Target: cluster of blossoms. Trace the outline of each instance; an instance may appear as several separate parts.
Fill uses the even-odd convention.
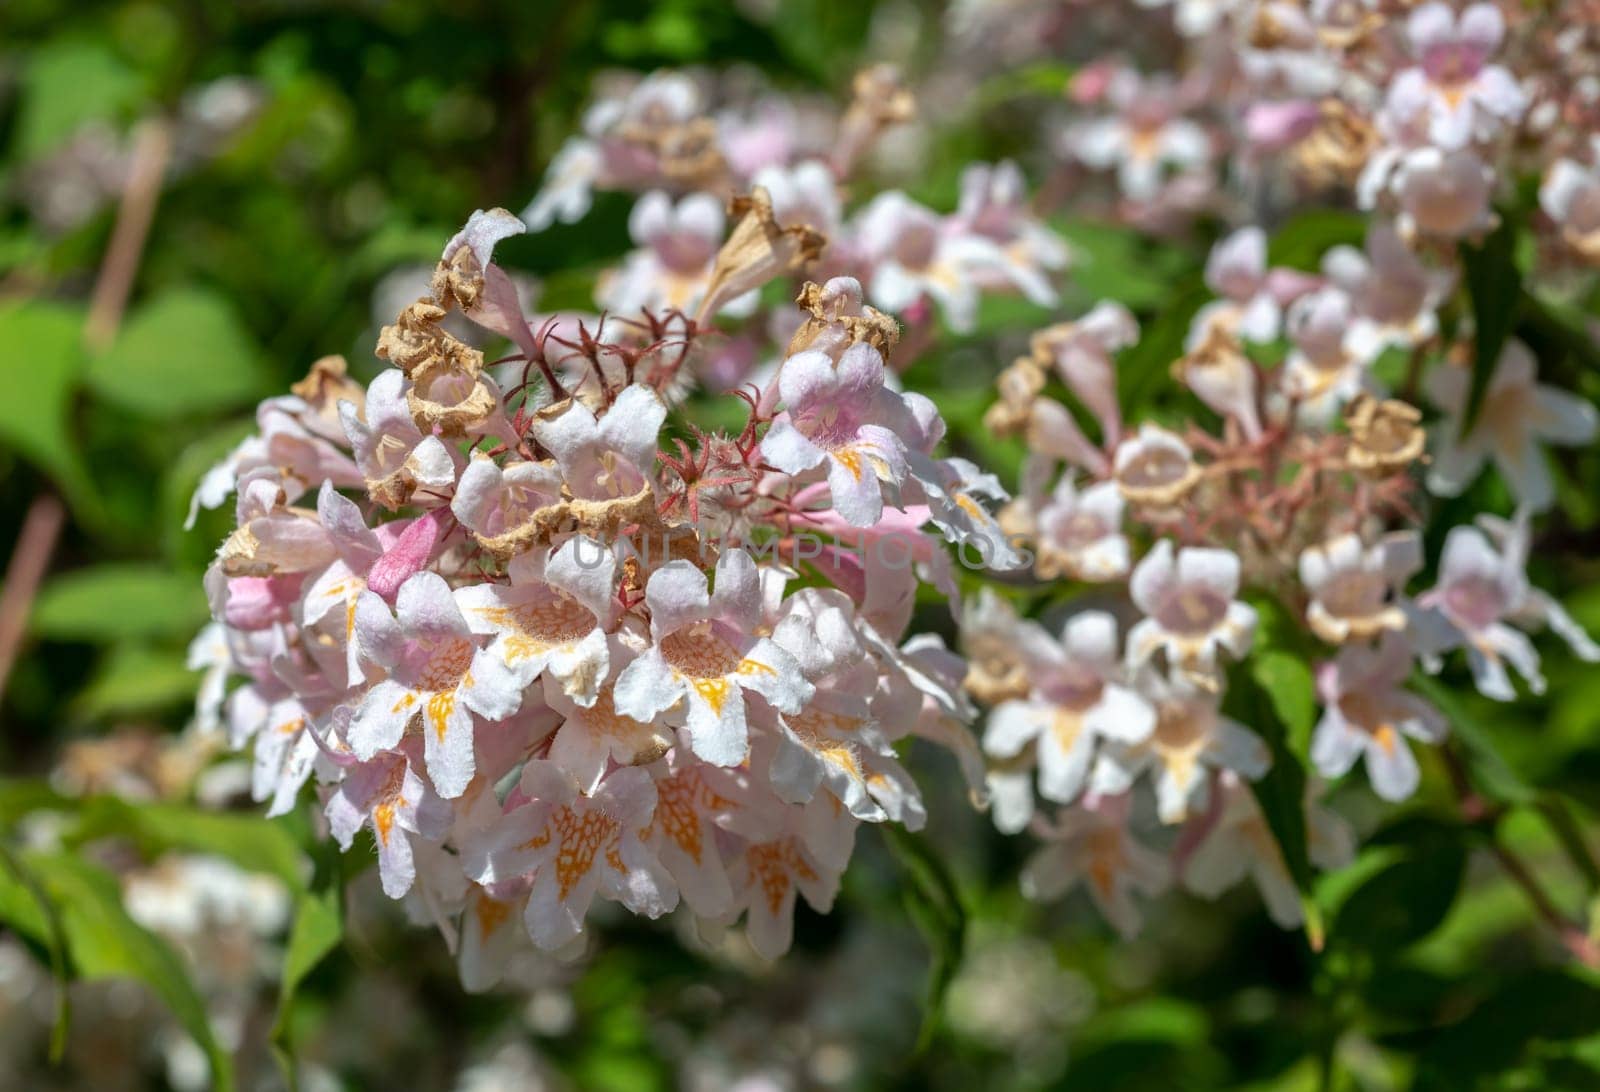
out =
[[[1407,237],[1440,242],[1475,236],[1494,225],[1494,203],[1524,171],[1540,175],[1541,228],[1558,256],[1596,261],[1600,156],[1589,137],[1600,117],[1600,64],[1592,6],[1573,0],[1534,12],[1510,4],[1388,0],[1141,0],[1137,4],[1043,1],[960,5],[958,35],[1014,34],[1013,63],[1043,47],[1070,54],[1073,41],[1135,41],[1172,31],[1186,47],[1162,71],[1142,72],[1121,55],[1087,56],[1067,89],[1073,116],[1052,121],[1046,140],[1070,169],[1110,179],[1114,213],[1128,222],[1165,232],[1208,212],[1233,217],[1292,205],[1307,189],[1350,192],[1362,209],[1382,213]],[[1087,23],[1098,33],[1072,35]]]
[[[804,286],[799,324],[766,388],[741,391],[747,419],[733,434],[668,425],[688,371],[722,335],[676,308],[609,317],[603,325],[529,320],[493,248],[525,226],[507,211],[477,212],[445,249],[429,290],[382,332],[376,352],[391,365],[362,386],[337,357],[320,360],[291,394],[261,404],[258,431],[204,479],[196,503],[214,506],[236,492],[237,525],[206,577],[215,621],[195,643],[194,663],[208,668],[199,719],[254,747],[253,795],[283,813],[314,778],[332,834],[347,849],[363,827],[375,837],[383,888],[438,923],[455,948],[468,986],[489,986],[524,932],[543,950],[572,946],[597,895],[652,918],[684,905],[702,923],[744,921],[754,950],[771,958],[789,947],[796,895],[826,911],[862,821],[922,825],[924,807],[895,743],[919,735],[954,750],[978,790],[983,782],[958,660],[935,636],[906,634],[919,580],[954,593],[948,558],[924,526],[1001,566],[1018,562],[984,502],[1004,498],[995,480],[963,460],[935,456],[944,426],[931,401],[885,382],[899,327],[846,276]],[[702,314],[814,259],[816,232],[778,224],[759,190],[709,264]],[[440,324],[455,313],[509,340],[515,352],[494,366]]]
[[[478,212],[446,248],[427,291],[382,332],[377,355],[392,366],[363,386],[333,357],[258,412],[259,431],[202,481],[196,504],[215,507],[237,492],[237,524],[206,580],[216,621],[195,645],[194,664],[209,667],[200,719],[255,747],[254,796],[287,811],[313,776],[341,845],[371,826],[386,890],[441,926],[473,987],[493,983],[518,911],[538,948],[571,946],[596,894],[655,918],[683,903],[700,923],[745,922],[753,947],[769,957],[788,947],[795,897],[828,907],[860,821],[921,825],[925,810],[894,744],[917,734],[951,749],[1000,830],[1048,839],[1023,876],[1028,891],[1048,897],[1082,880],[1119,930],[1138,928],[1137,901],[1176,881],[1209,895],[1252,875],[1279,923],[1299,923],[1302,898],[1253,790],[1274,761],[1261,727],[1231,717],[1230,677],[1251,654],[1263,610],[1282,615],[1317,662],[1306,825],[1310,860],[1334,868],[1354,852],[1353,833],[1319,798],[1358,763],[1386,801],[1409,798],[1422,776],[1413,743],[1441,744],[1445,718],[1407,684],[1461,650],[1483,695],[1503,702],[1545,686],[1529,632],[1546,625],[1587,661],[1600,647],[1525,575],[1532,521],[1556,495],[1544,447],[1593,441],[1594,407],[1540,381],[1529,345],[1508,337],[1490,369],[1477,368],[1461,254],[1497,224],[1493,204],[1523,173],[1540,174],[1540,237],[1558,266],[1596,260],[1600,185],[1589,147],[1554,130],[1548,114],[1592,124],[1596,74],[1543,27],[1510,40],[1499,6],[1241,3],[1164,3],[1195,59],[1187,72],[1145,77],[1113,61],[1089,65],[1067,89],[1084,116],[1061,131],[1070,158],[1114,177],[1121,217],[1165,230],[1208,210],[1245,224],[1214,247],[1173,376],[1207,412],[1181,425],[1123,421],[1117,355],[1140,341],[1136,318],[1114,301],[1040,331],[1000,379],[985,425],[1030,449],[1016,500],[972,462],[934,456],[945,427],[932,401],[901,389],[895,375],[944,325],[970,330],[981,292],[1014,292],[1053,307],[1067,246],[1034,213],[1014,164],[969,166],[955,212],[941,215],[891,190],[846,213],[852,174],[913,101],[890,69],[863,71],[843,113],[680,73],[660,72],[605,92],[523,216],[538,227],[583,216],[596,189],[632,192],[632,252],[597,278],[594,313],[526,314],[520,284],[492,261],[495,245],[527,228],[507,211]],[[1218,186],[1222,162],[1238,164],[1264,223],[1279,190],[1345,190],[1371,217],[1362,244],[1330,247],[1315,270],[1273,266],[1267,236]],[[929,634],[907,636],[919,581],[957,601],[950,558],[931,528],[973,566],[1090,588],[1047,627],[989,587],[959,610],[965,663]],[[1427,495],[1463,495],[1492,462],[1516,510],[1452,529],[1431,568],[1418,530]],[[734,392],[748,410],[739,429],[707,432],[668,420],[694,386]],[[511,348],[494,362],[459,336],[467,323]],[[1552,68],[1519,78],[1501,54]],[[988,706],[980,749],[963,727]]]
[[[1280,923],[1298,925],[1302,910],[1285,861],[1248,786],[1270,769],[1271,753],[1261,735],[1223,714],[1229,665],[1250,653],[1263,598],[1291,616],[1329,653],[1315,671],[1320,714],[1309,760],[1322,778],[1338,778],[1362,760],[1375,792],[1393,802],[1412,795],[1421,775],[1409,742],[1438,743],[1447,731],[1443,716],[1405,685],[1418,664],[1437,672],[1447,651],[1463,648],[1482,694],[1514,701],[1507,665],[1540,693],[1539,657],[1522,629],[1548,625],[1585,660],[1600,660],[1600,650],[1558,603],[1526,582],[1530,514],[1550,489],[1536,437],[1592,439],[1594,410],[1570,395],[1533,384],[1526,349],[1508,346],[1488,408],[1459,441],[1459,415],[1443,420],[1429,483],[1437,491],[1459,490],[1490,454],[1524,502],[1514,522],[1487,517],[1449,532],[1434,587],[1411,597],[1406,584],[1425,567],[1411,496],[1427,442],[1419,409],[1362,388],[1305,390],[1306,331],[1320,308],[1337,308],[1346,337],[1360,338],[1376,317],[1329,278],[1290,307],[1288,356],[1272,370],[1250,358],[1227,328],[1274,309],[1236,296],[1197,315],[1193,348],[1174,368],[1194,394],[1224,420],[1220,435],[1191,424],[1180,433],[1149,422],[1125,430],[1117,409],[1114,352],[1138,339],[1134,318],[1112,303],[1035,335],[1031,352],[1003,372],[987,421],[998,432],[1025,435],[1031,451],[1020,496],[1001,512],[1001,524],[1031,559],[1037,579],[1096,586],[1055,634],[988,590],[966,610],[962,625],[969,693],[990,708],[984,736],[996,825],[1005,832],[1030,828],[1052,843],[1029,865],[1024,887],[1044,897],[1083,879],[1111,922],[1130,933],[1140,921],[1131,893],[1153,894],[1177,876],[1196,893],[1215,894],[1251,873]],[[1307,798],[1312,862],[1334,868],[1354,850],[1343,821]],[[1165,857],[1134,840],[1135,788],[1148,781],[1160,826],[1181,827]],[[1101,441],[1091,441],[1065,404],[1045,391],[1054,379],[1095,417]],[[1211,272],[1253,248],[1249,231],[1220,245]],[[1037,796],[1065,808],[1053,820],[1035,813]],[[1446,360],[1438,374],[1453,380],[1464,370]],[[1268,285],[1277,271],[1257,270],[1256,283]],[[1392,308],[1391,292],[1371,297]],[[1107,595],[1125,583],[1126,599]]]
[[[1476,398],[1457,244],[1474,245],[1499,222],[1492,205],[1525,173],[1541,174],[1539,228],[1555,266],[1593,261],[1598,187],[1590,142],[1599,94],[1589,22],[1539,19],[1511,28],[1500,5],[1229,2],[1164,2],[1191,62],[1179,75],[1142,76],[1116,61],[1097,61],[1074,77],[1068,96],[1092,114],[1064,128],[1062,149],[1084,167],[1113,173],[1123,219],[1162,228],[1211,210],[1240,218],[1214,168],[1232,163],[1258,217],[1283,197],[1344,188],[1371,217],[1363,247],[1334,246],[1314,272],[1270,265],[1267,231],[1251,223],[1218,242],[1203,271],[1213,299],[1196,312],[1172,374],[1221,424],[1126,428],[1118,408],[1117,353],[1139,341],[1135,317],[1115,302],[1034,334],[1028,354],[1001,373],[988,427],[1025,438],[1031,454],[1002,526],[1025,541],[1037,579],[1098,585],[1055,634],[990,593],[969,605],[962,623],[970,693],[990,708],[984,736],[996,826],[1049,840],[1024,873],[1024,888],[1047,897],[1081,881],[1119,930],[1138,928],[1135,893],[1152,894],[1175,881],[1209,896],[1252,874],[1277,921],[1298,925],[1303,912],[1289,869],[1249,786],[1267,774],[1272,755],[1260,733],[1224,715],[1230,664],[1249,655],[1263,600],[1299,624],[1326,658],[1314,669],[1319,719],[1308,758],[1321,779],[1339,778],[1362,760],[1375,792],[1393,802],[1413,794],[1421,773],[1410,741],[1436,745],[1447,733],[1443,716],[1406,685],[1415,670],[1440,671],[1447,653],[1463,649],[1479,691],[1500,702],[1516,699],[1511,673],[1543,692],[1538,653],[1524,631],[1549,626],[1583,660],[1600,660],[1600,650],[1557,602],[1527,583],[1530,523],[1556,496],[1544,446],[1591,444],[1597,417],[1590,403],[1538,381],[1534,353],[1514,336],[1505,342]],[[1462,495],[1491,461],[1518,508],[1512,520],[1485,515],[1448,533],[1432,587],[1414,594],[1407,587],[1425,568],[1418,494]],[[1350,830],[1318,802],[1315,783],[1306,802],[1311,861],[1332,868],[1354,851]],[[1160,853],[1134,838],[1147,813],[1139,785],[1153,789],[1155,826],[1174,828]],[[1391,397],[1379,364],[1404,361],[1403,397]],[[1034,790],[1060,810],[1053,819],[1036,813]],[[1417,393],[1440,415],[1429,431]],[[1112,19],[1148,18],[1122,4]]]
[[[792,309],[762,313],[756,296],[724,297],[705,312],[710,275],[724,232],[724,206],[733,195],[764,192],[776,222],[786,228],[807,227],[817,234],[808,274],[820,283],[840,274],[858,278],[871,305],[896,314],[908,328],[902,360],[926,342],[939,316],[957,333],[972,329],[982,291],[1019,292],[1042,306],[1056,303],[1052,278],[1069,264],[1067,245],[1033,216],[1021,173],[1013,163],[971,164],[962,176],[958,207],[943,215],[894,190],[879,192],[857,209],[846,210],[845,187],[885,131],[913,117],[914,98],[890,66],[877,66],[856,75],[853,99],[843,112],[744,87],[723,89],[718,109],[708,80],[665,70],[609,90],[586,113],[583,135],[570,140],[553,161],[542,190],[523,215],[535,230],[554,221],[573,222],[587,212],[596,188],[640,194],[628,222],[636,250],[599,285],[595,302],[616,313],[673,308],[718,314],[725,325],[739,319],[736,334],[704,363],[704,381],[724,388],[738,385],[756,369],[761,345],[786,342],[796,322]]]

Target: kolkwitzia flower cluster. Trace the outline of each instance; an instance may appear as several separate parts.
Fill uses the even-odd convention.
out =
[[[238,523],[206,577],[215,621],[195,644],[194,661],[209,668],[199,716],[254,752],[253,796],[281,814],[313,783],[332,835],[346,850],[370,830],[385,893],[408,900],[447,935],[469,988],[489,986],[520,937],[559,951],[578,943],[596,897],[655,919],[681,906],[707,926],[743,920],[755,951],[772,958],[788,948],[796,899],[828,909],[862,821],[922,826],[926,809],[895,744],[918,735],[951,749],[982,788],[960,661],[933,635],[907,633],[916,585],[925,578],[953,591],[939,536],[1006,563],[1010,549],[984,502],[1004,494],[969,462],[936,455],[944,424],[928,399],[893,388],[884,362],[900,332],[850,276],[805,285],[799,326],[767,388],[740,392],[748,414],[738,432],[679,431],[669,448],[662,441],[689,370],[721,334],[665,297],[594,326],[530,321],[493,248],[524,225],[502,209],[476,213],[445,249],[430,290],[381,333],[376,353],[391,365],[362,385],[337,357],[319,361],[292,394],[262,404],[258,431],[205,479],[196,502],[212,506],[235,492]],[[777,227],[759,190],[725,240],[709,250],[702,301],[747,293],[815,258],[810,229]],[[441,324],[455,312],[511,342],[513,354],[493,367]]]
[[[1319,309],[1330,308],[1329,331],[1361,339],[1394,316],[1395,294],[1374,297],[1307,275],[1280,334],[1268,317],[1277,304],[1227,285],[1291,280],[1289,272],[1264,268],[1262,243],[1248,229],[1220,243],[1206,274],[1224,300],[1200,309],[1175,374],[1222,422],[1218,433],[1191,422],[1180,433],[1147,421],[1130,431],[1117,414],[1116,352],[1138,339],[1131,315],[1109,304],[1035,336],[1031,352],[1002,373],[988,424],[1029,444],[1022,494],[999,517],[1031,558],[1036,579],[1086,585],[1083,605],[1047,629],[987,588],[962,618],[970,694],[990,707],[983,738],[997,827],[1006,833],[1030,829],[1050,842],[1024,873],[1024,890],[1048,896],[1081,881],[1115,926],[1132,933],[1140,919],[1133,893],[1152,895],[1176,879],[1208,896],[1249,873],[1280,923],[1298,925],[1302,907],[1287,865],[1248,786],[1269,773],[1272,753],[1259,728],[1226,715],[1230,669],[1251,655],[1263,605],[1324,651],[1315,671],[1315,700],[1323,707],[1309,743],[1309,763],[1322,778],[1340,778],[1360,760],[1377,794],[1397,802],[1416,791],[1421,773],[1413,746],[1439,744],[1448,728],[1440,712],[1406,686],[1415,669],[1438,672],[1448,651],[1463,648],[1480,692],[1499,701],[1515,700],[1511,672],[1542,693],[1539,657],[1525,631],[1548,626],[1583,660],[1600,659],[1600,649],[1554,599],[1530,587],[1525,573],[1531,513],[1550,499],[1549,475],[1534,439],[1591,440],[1593,409],[1573,395],[1533,384],[1527,348],[1509,341],[1475,426],[1461,429],[1467,371],[1448,357],[1435,364],[1429,387],[1458,383],[1425,474],[1423,414],[1405,401],[1382,398],[1371,376],[1304,396],[1305,353],[1318,342]],[[1426,565],[1414,510],[1422,480],[1437,493],[1458,493],[1490,454],[1521,505],[1514,521],[1487,517],[1449,532],[1432,587],[1417,594],[1408,587]],[[1441,295],[1420,286],[1446,283],[1379,228],[1368,249],[1410,269],[1418,311],[1404,322],[1413,331],[1433,331]],[[1315,800],[1315,785],[1305,811],[1313,863],[1334,868],[1354,851],[1350,829]],[[1059,382],[1088,413],[1098,441],[1046,387]],[[1164,855],[1139,840],[1135,829],[1149,821],[1172,832]],[[1270,341],[1292,346],[1274,368],[1252,354]],[[1324,267],[1356,267],[1355,252],[1330,253]],[[1037,811],[1036,798],[1060,807],[1054,819]]]

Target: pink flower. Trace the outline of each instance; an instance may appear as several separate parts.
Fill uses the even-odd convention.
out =
[[[811,349],[785,360],[779,375],[779,392],[786,409],[776,419],[761,443],[762,456],[777,469],[793,476],[825,464],[832,505],[852,526],[869,527],[882,516],[884,485],[899,486],[906,474],[906,444],[891,428],[899,396],[885,387],[882,355],[864,341],[846,348],[836,364],[823,352]]]
[[[1363,756],[1374,791],[1388,801],[1407,799],[1416,789],[1420,775],[1417,764],[1403,736],[1434,745],[1443,740],[1448,727],[1438,712],[1426,701],[1400,688],[1412,669],[1412,650],[1405,636],[1389,632],[1376,647],[1349,645],[1333,661],[1320,666],[1316,685],[1325,708],[1312,740],[1311,759],[1321,776],[1332,778],[1341,777]]]
[[[1501,702],[1516,699],[1504,665],[1509,662],[1537,694],[1545,689],[1538,654],[1527,637],[1507,623],[1533,627],[1547,623],[1582,660],[1600,663],[1600,648],[1552,597],[1530,587],[1524,571],[1529,547],[1526,509],[1512,522],[1483,519],[1483,528],[1455,527],[1447,536],[1436,585],[1416,600],[1428,613],[1417,620],[1420,649],[1427,657],[1464,645],[1479,691]]]
[[[732,766],[743,762],[748,751],[747,695],[758,695],[780,712],[798,713],[815,693],[791,654],[767,637],[756,637],[761,615],[759,577],[748,552],[730,548],[717,561],[715,590],[708,593],[706,574],[684,560],[671,561],[652,574],[645,591],[650,615],[651,646],[625,667],[615,686],[615,708],[622,714],[647,723],[665,712],[681,720],[694,754],[715,765]]]
[[[1447,414],[1435,434],[1434,458],[1426,481],[1431,492],[1452,497],[1464,491],[1477,477],[1486,461],[1492,460],[1519,503],[1539,512],[1554,501],[1554,488],[1541,444],[1580,445],[1592,443],[1600,426],[1600,416],[1592,404],[1571,393],[1536,382],[1536,360],[1525,344],[1512,338],[1506,344],[1492,374],[1480,411],[1470,430],[1462,435],[1462,422],[1467,409],[1470,377],[1467,369],[1447,362],[1436,365],[1427,377],[1426,389],[1431,401]]]
[[[349,741],[358,758],[365,759],[398,746],[412,720],[420,721],[428,771],[439,794],[448,799],[462,794],[474,772],[473,711],[493,721],[510,715],[522,704],[522,687],[501,660],[479,647],[449,587],[437,573],[421,571],[403,584],[397,597],[398,618],[373,592],[363,592],[357,606],[356,634],[363,657],[389,674],[367,691],[349,727]]]
[[[1098,742],[1104,738],[1132,745],[1144,741],[1155,728],[1156,716],[1152,705],[1124,682],[1115,621],[1108,613],[1087,611],[1071,617],[1058,640],[1035,640],[1023,651],[1030,687],[1027,697],[1001,703],[991,713],[982,743],[987,754],[1001,760],[1017,759],[1027,747],[1033,750],[1028,765],[1037,763],[1039,794],[1046,799],[1065,804],[1075,800],[1085,785]]]
[[[1390,84],[1384,110],[1405,117],[1425,116],[1429,138],[1444,149],[1460,148],[1472,142],[1491,140],[1523,114],[1527,99],[1507,69],[1487,62],[1504,38],[1504,24],[1499,8],[1493,3],[1475,3],[1457,16],[1448,5],[1437,0],[1412,10],[1407,26],[1411,49],[1421,64],[1399,73]]]
[[[1160,540],[1134,570],[1129,589],[1135,604],[1147,615],[1128,633],[1128,660],[1134,670],[1144,666],[1158,651],[1164,653],[1170,666],[1201,682],[1215,687],[1219,649],[1240,657],[1249,651],[1256,623],[1255,609],[1235,599],[1241,581],[1239,556],[1226,550],[1192,547],[1174,551],[1170,539]]]
[[[1167,859],[1135,840],[1128,828],[1129,800],[1124,796],[1097,800],[1093,805],[1062,810],[1054,823],[1041,824],[1040,834],[1046,843],[1027,861],[1020,880],[1024,896],[1040,901],[1058,898],[1082,883],[1100,912],[1124,939],[1132,939],[1143,925],[1135,894],[1150,897],[1165,891],[1171,880]]]

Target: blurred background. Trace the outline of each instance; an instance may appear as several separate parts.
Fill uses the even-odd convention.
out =
[[[182,528],[199,475],[251,429],[253,404],[286,388],[319,356],[342,352],[365,381],[377,329],[415,294],[446,240],[476,207],[522,207],[606,72],[687,65],[842,104],[858,67],[883,58],[901,63],[934,125],[912,124],[880,153],[882,180],[947,210],[966,162],[1014,155],[1038,187],[1062,184],[1041,148],[1039,117],[1059,107],[1074,62],[1107,45],[1058,20],[1016,52],[1005,34],[962,38],[976,4],[810,0],[198,2],[9,1],[0,7],[0,556],[8,557],[0,631],[0,827],[12,847],[42,838],[67,814],[89,860],[79,904],[103,909],[106,952],[69,987],[63,1026],[49,948],[0,934],[0,1089],[201,1089],[211,1078],[192,1031],[198,1005],[247,1088],[281,1088],[290,1069],[305,1088],[1125,1089],[1600,1088],[1600,1012],[1592,985],[1561,970],[1561,951],[1445,801],[1424,794],[1387,820],[1360,786],[1333,799],[1367,838],[1357,865],[1325,880],[1334,922],[1322,953],[1272,924],[1247,886],[1212,904],[1176,893],[1158,904],[1138,941],[1119,942],[1081,894],[1045,908],[1022,901],[1016,877],[1027,846],[995,835],[944,763],[912,754],[933,817],[921,841],[948,866],[955,890],[941,890],[866,829],[834,915],[798,911],[796,950],[780,963],[613,912],[576,964],[529,958],[491,994],[464,995],[442,941],[381,896],[363,859],[344,862],[352,897],[341,946],[279,1000],[296,890],[282,882],[283,855],[317,843],[304,816],[262,824],[244,795],[249,769],[183,736],[198,682],[184,648],[208,615],[199,577],[232,520],[225,506]],[[1097,220],[1090,201],[1051,221],[1079,250],[1080,266],[1058,312],[1014,300],[987,302],[976,333],[944,339],[907,381],[940,402],[954,440],[1014,481],[1021,448],[992,440],[980,422],[995,376],[1035,327],[1114,297],[1173,339],[1188,322],[1161,318],[1180,295],[1192,313],[1201,262],[1218,226],[1205,217],[1157,238]],[[1473,699],[1462,707],[1533,795],[1548,786],[1594,802],[1600,774],[1600,681],[1564,660],[1550,665],[1550,697],[1488,712]],[[587,219],[504,244],[496,257],[531,280],[541,310],[585,301],[597,270],[629,249],[626,199],[601,196]],[[1536,569],[1590,628],[1599,627],[1592,452],[1563,479],[1563,508]],[[1581,907],[1597,878],[1572,871],[1548,824],[1516,812],[1504,821],[1564,907]],[[1337,218],[1307,228],[1322,246],[1351,230]],[[196,807],[223,811],[214,827],[193,822]]]

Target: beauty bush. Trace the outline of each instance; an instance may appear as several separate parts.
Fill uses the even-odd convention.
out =
[[[1022,876],[1025,892],[1046,899],[1082,883],[1118,931],[1136,931],[1143,901],[1175,883],[1212,896],[1249,876],[1284,927],[1305,920],[1305,868],[1347,863],[1355,836],[1321,794],[1358,765],[1379,798],[1399,803],[1419,787],[1418,749],[1442,746],[1451,724],[1412,684],[1460,656],[1482,695],[1503,702],[1545,686],[1532,634],[1547,628],[1585,661],[1600,647],[1525,575],[1532,534],[1557,495],[1545,448],[1594,441],[1594,407],[1549,383],[1506,317],[1525,281],[1583,278],[1600,258],[1593,23],[1508,19],[1509,6],[1177,2],[1066,5],[1078,17],[1167,26],[1180,44],[1168,71],[1102,58],[1076,71],[1037,156],[1125,223],[1168,233],[1216,216],[1231,223],[1204,265],[1206,300],[1171,347],[1146,344],[1133,313],[1111,300],[1023,335],[1028,352],[1001,368],[984,427],[1029,453],[1015,483],[951,451],[936,403],[902,379],[941,336],[970,334],[988,297],[1007,293],[1055,309],[1075,258],[1013,162],[968,164],[948,212],[872,186],[863,164],[917,103],[892,68],[864,69],[837,114],[766,91],[721,94],[690,74],[660,71],[602,94],[522,215],[479,210],[444,247],[430,284],[378,337],[381,372],[364,384],[335,356],[257,410],[258,429],[201,482],[196,505],[235,504],[237,524],[205,578],[214,619],[192,650],[208,674],[198,718],[254,752],[252,795],[282,814],[312,782],[331,836],[346,850],[370,829],[385,891],[440,927],[474,990],[494,984],[512,945],[574,949],[597,896],[652,919],[680,909],[709,929],[741,922],[756,952],[774,958],[789,948],[796,899],[829,909],[862,822],[920,828],[928,816],[902,753],[913,736],[948,750],[999,830],[1044,841]],[[598,279],[591,311],[549,310],[493,256],[513,236],[583,219],[597,190],[631,193],[630,253]],[[1261,803],[1279,733],[1242,710],[1235,682],[1258,677],[1266,612],[1277,644],[1312,650],[1301,684],[1316,712],[1291,825]],[[1365,235],[1293,266],[1272,261],[1275,194],[1359,208]],[[1478,497],[1492,473],[1510,503],[1457,519],[1431,566],[1422,535],[1445,498]],[[954,608],[959,648],[912,624],[920,589]],[[695,391],[740,407],[733,425],[695,428],[685,405]],[[1128,396],[1128,362],[1154,353],[1164,392]],[[971,5],[955,38],[1000,33]]]
[[[196,504],[236,499],[237,524],[206,579],[216,623],[196,642],[193,658],[213,671],[199,715],[255,749],[253,793],[287,811],[308,779],[317,782],[330,833],[346,849],[363,827],[376,839],[383,890],[412,900],[454,938],[468,986],[490,986],[522,937],[547,950],[573,944],[597,895],[652,918],[682,907],[708,925],[744,920],[753,948],[773,958],[789,947],[796,897],[827,910],[861,822],[923,825],[925,806],[894,745],[918,735],[952,751],[978,792],[983,778],[960,661],[933,635],[907,633],[919,582],[956,591],[944,540],[998,567],[1020,563],[989,511],[1005,495],[991,475],[939,452],[944,423],[928,398],[898,389],[886,364],[903,332],[870,298],[918,308],[936,283],[954,317],[971,311],[976,272],[996,286],[1045,294],[1065,246],[1023,213],[1016,171],[976,172],[966,211],[945,218],[888,193],[863,210],[855,239],[839,229],[839,184],[849,160],[770,162],[740,178],[716,142],[696,152],[717,180],[754,185],[725,218],[722,192],[644,193],[629,223],[640,248],[598,287],[602,316],[528,315],[493,249],[525,226],[506,210],[479,211],[445,247],[429,291],[382,331],[376,353],[392,366],[363,386],[337,357],[319,361],[292,394],[262,403],[258,430],[204,480]],[[662,74],[603,107],[602,151],[627,159],[632,184],[681,181],[661,126],[699,129],[689,81]],[[729,385],[725,323],[774,360],[761,378],[733,391],[746,410],[742,428],[714,433],[672,424],[674,406],[696,385]],[[898,92],[876,72],[840,125],[846,147],[869,141]],[[514,351],[493,363],[450,331],[459,317],[509,341]],[[567,172],[580,147],[557,160],[558,186],[535,203],[571,215],[583,202]],[[761,290],[777,278],[782,306],[764,306]],[[1006,246],[1025,234],[1040,260]],[[225,678],[245,677],[223,700]]]

